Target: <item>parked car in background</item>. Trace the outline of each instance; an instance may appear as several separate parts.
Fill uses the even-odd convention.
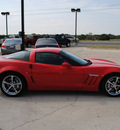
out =
[[[12,39],[7,39],[2,43],[1,50],[1,54],[3,55],[4,54],[8,54],[16,52],[21,50],[22,39],[20,38],[10,38]]]
[[[75,42],[75,37],[70,35],[66,36],[71,42]],[[80,39],[76,38],[76,42],[79,42],[79,40]]]
[[[20,36],[18,35],[10,35],[9,38],[20,38]]]
[[[60,35],[56,34],[58,35],[52,35],[48,37],[55,38],[58,43],[61,48],[63,46],[61,45],[66,45],[66,47],[70,47],[71,45],[71,41],[64,35]]]
[[[27,38],[24,39],[25,44],[27,47],[31,47],[31,45],[35,45],[36,42],[39,37],[40,39],[40,36],[38,35],[28,35]]]
[[[57,42],[54,38],[39,38],[36,43],[35,46],[35,48],[48,47],[55,47],[59,48],[59,46]]]

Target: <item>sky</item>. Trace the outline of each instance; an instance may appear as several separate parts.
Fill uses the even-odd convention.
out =
[[[25,18],[25,34],[30,34],[34,33],[39,34],[60,34],[62,33],[74,35],[75,31],[75,13],[71,12],[71,8],[80,8],[81,10],[82,11],[77,13],[77,33],[78,35],[91,33],[94,34],[104,34],[102,33],[109,34],[120,35],[120,0],[24,0]],[[9,34],[18,34],[19,31],[21,31],[21,0],[0,0],[0,12],[10,12],[10,14],[8,17],[8,30]],[[6,17],[2,15],[0,15],[0,35],[2,34],[6,34]]]

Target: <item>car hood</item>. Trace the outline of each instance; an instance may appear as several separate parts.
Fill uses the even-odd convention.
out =
[[[103,59],[90,58],[86,60],[90,60],[92,63],[92,64],[96,65],[100,65],[105,66],[103,65],[107,66],[105,65],[112,66],[119,66],[120,68],[120,65],[119,65],[114,62],[107,60]]]

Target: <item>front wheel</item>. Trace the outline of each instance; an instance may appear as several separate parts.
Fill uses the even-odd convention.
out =
[[[103,89],[104,91],[107,95],[115,97],[116,96],[120,95],[120,75],[116,74],[114,74],[109,76],[104,80],[103,85]]]
[[[2,76],[0,83],[2,92],[4,93],[8,96],[17,96],[21,94],[24,90],[26,85],[25,82],[24,78],[20,75],[16,73],[14,73],[10,72],[12,73],[8,73]]]

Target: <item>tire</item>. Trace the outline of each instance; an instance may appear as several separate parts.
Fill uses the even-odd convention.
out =
[[[26,85],[26,81],[25,80],[20,74],[12,72],[10,72],[5,74],[4,74],[1,79],[0,82],[1,89],[4,94],[8,96],[15,97],[13,96],[17,96],[21,94],[25,91]]]
[[[120,95],[120,75],[118,74],[112,74],[108,76],[104,79],[102,84],[103,90],[106,94],[110,96],[115,97]]]
[[[31,48],[31,43],[29,41],[27,44],[28,49],[29,48]]]
[[[69,41],[67,44],[66,42],[66,47],[70,47],[71,45]]]

